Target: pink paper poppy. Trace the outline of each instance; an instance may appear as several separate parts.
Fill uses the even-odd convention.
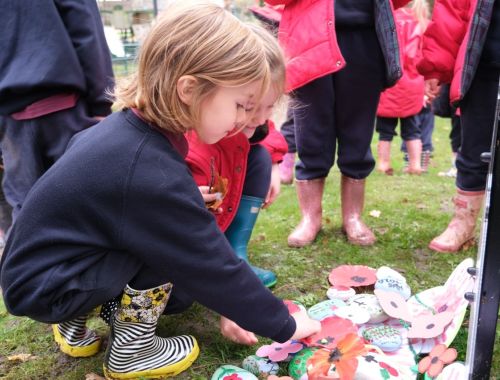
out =
[[[357,334],[357,326],[350,320],[335,316],[325,318],[321,322],[321,331],[301,340],[302,342],[311,347],[321,347],[331,349],[337,348],[337,342],[350,333]]]
[[[271,375],[269,376],[268,376],[267,380],[293,380],[293,378],[288,376],[281,376]]]
[[[329,276],[329,280],[330,284],[336,287],[340,286],[349,287],[353,287],[366,286],[371,285],[375,283],[377,279],[376,274],[376,270],[370,267],[361,265],[342,265],[332,270]]]
[[[443,333],[446,326],[450,324],[454,317],[454,314],[450,312],[443,312],[438,314],[422,315],[416,316],[412,322],[411,328],[409,330],[407,334],[408,338],[422,338],[426,339],[435,337]]]
[[[262,346],[256,351],[256,355],[260,357],[267,357],[274,362],[278,362],[283,361],[287,359],[289,355],[294,354],[300,351],[304,346],[302,343],[294,341],[288,341],[284,343],[279,343],[275,342],[270,345],[266,345]]]
[[[432,378],[437,377],[442,371],[445,365],[452,363],[457,357],[457,353],[456,349],[452,348],[447,348],[447,346],[443,344],[439,344],[434,347],[431,351],[428,356],[424,357],[418,364],[418,370],[421,374],[425,373]]]
[[[381,306],[385,313],[394,318],[401,319],[407,322],[411,322],[413,318],[410,313],[409,307],[406,301],[402,295],[396,292],[380,290],[381,289],[375,289],[374,292]]]

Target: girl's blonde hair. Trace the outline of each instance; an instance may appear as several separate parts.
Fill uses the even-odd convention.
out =
[[[219,6],[209,3],[196,3],[182,4],[178,2],[166,9],[148,35],[140,49],[137,73],[117,83],[114,94],[117,109],[138,108],[146,120],[153,123],[166,130],[181,133],[194,128],[199,122],[201,103],[213,93],[217,86],[240,86],[261,80],[262,87],[257,99],[267,90],[271,75],[267,58],[267,50],[262,39],[247,26]],[[194,89],[193,102],[189,107],[177,95],[177,84],[179,77],[189,74],[198,80]]]
[[[425,31],[430,20],[430,8],[427,0],[413,0],[409,5],[409,7],[412,11],[414,16],[418,22],[422,30]]]

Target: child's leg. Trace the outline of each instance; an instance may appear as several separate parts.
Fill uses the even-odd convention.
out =
[[[279,164],[280,174],[281,183],[286,184],[291,184],[293,181],[293,172],[295,164],[296,147],[295,138],[295,129],[293,115],[293,109],[287,109],[287,119],[283,124],[280,129],[280,133],[284,136],[288,146],[288,153],[283,157],[283,161]]]
[[[377,117],[376,122],[376,130],[379,134],[379,140],[377,148],[378,157],[377,162],[377,170],[388,175],[393,175],[393,170],[391,166],[391,161],[390,154],[391,144],[393,137],[397,135],[395,131],[397,125],[398,119],[396,118]]]
[[[248,262],[248,258],[247,247],[261,207],[269,189],[271,176],[271,168],[272,164],[270,155],[266,149],[260,145],[253,145],[250,149],[243,191],[238,210],[231,224],[225,233],[226,237],[233,248],[237,256]],[[261,280],[265,286],[270,287],[276,285],[276,277],[274,273],[267,270],[252,266],[252,268],[256,274]]]
[[[405,169],[405,173],[412,174],[421,174],[421,163],[422,143],[420,139],[421,134],[420,133],[419,116],[417,115],[407,117],[405,118],[401,118],[401,133],[402,137],[405,142],[408,154],[408,168]]]
[[[434,149],[432,142],[432,134],[433,134],[435,118],[433,113],[431,107],[424,107],[419,114],[419,122],[421,135],[422,147],[421,162],[421,166],[422,172],[427,172],[430,161],[431,156]]]

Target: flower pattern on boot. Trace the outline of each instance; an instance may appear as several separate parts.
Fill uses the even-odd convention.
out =
[[[132,322],[142,322],[153,323],[158,320],[159,316],[162,314],[171,292],[173,286],[170,282],[162,286],[145,291],[141,291],[135,290],[127,286],[124,292],[121,303],[124,306],[129,306],[120,309],[119,319],[123,321]]]

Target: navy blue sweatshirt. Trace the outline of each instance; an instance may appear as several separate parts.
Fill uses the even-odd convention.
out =
[[[64,307],[64,300],[55,297],[61,287],[68,288],[74,287],[84,291],[87,285],[95,289],[113,282],[113,273],[98,275],[99,263],[109,252],[123,254],[124,261],[129,256],[162,274],[170,282],[197,301],[234,321],[243,328],[282,342],[288,340],[295,332],[295,323],[284,304],[262,285],[249,266],[235,255],[212,215],[206,208],[200,193],[183,158],[165,136],[141,120],[131,110],[113,114],[100,123],[76,135],[65,153],[38,181],[29,194],[9,237],[0,265],[0,282],[7,308],[13,315],[23,315],[49,323],[59,321],[58,310]],[[96,267],[95,276],[88,276],[88,268]]]
[[[90,116],[105,116],[110,113],[111,103],[105,98],[105,89],[112,87],[113,79],[111,57],[106,42],[96,0],[1,0],[0,5],[0,24],[2,28],[0,35],[0,115],[9,115],[22,109],[34,102],[58,93],[73,92],[79,94],[86,102]]]

